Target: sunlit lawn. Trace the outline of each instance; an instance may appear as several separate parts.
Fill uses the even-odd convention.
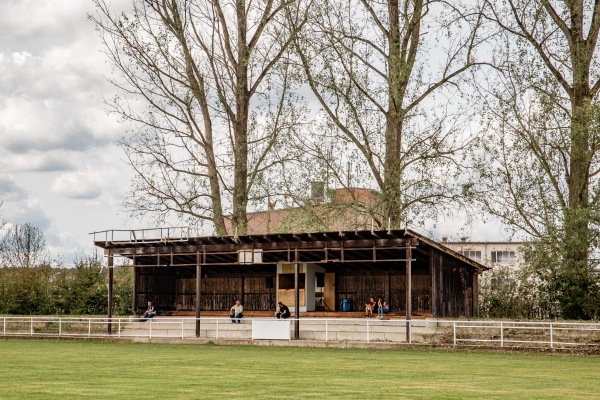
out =
[[[434,398],[529,399],[536,398],[553,399],[600,398],[600,356],[586,356],[455,351],[327,349],[250,346],[187,345],[108,343],[80,341],[22,340],[0,340],[0,399],[199,399],[338,398],[365,399]]]

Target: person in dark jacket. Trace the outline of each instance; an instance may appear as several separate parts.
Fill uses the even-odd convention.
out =
[[[282,318],[285,319],[290,317],[290,311],[288,307],[281,302],[279,302],[278,305],[278,309],[275,315],[278,319]]]

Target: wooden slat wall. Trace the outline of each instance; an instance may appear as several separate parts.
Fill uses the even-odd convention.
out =
[[[175,309],[176,299],[175,285],[176,277],[172,270],[164,268],[138,268],[136,276],[136,308],[137,314],[141,314],[146,310],[148,301],[152,301],[158,312],[170,311]]]
[[[139,315],[146,309],[148,300],[153,301],[159,313],[177,310],[195,311],[196,281],[195,277],[179,275],[177,269],[161,267],[157,268],[150,267],[146,268],[138,268],[138,273],[136,277],[136,310]],[[259,311],[275,310],[275,288],[267,288],[267,276],[244,276],[239,275],[230,277],[212,277],[202,278],[201,310],[228,311],[239,298],[246,310]],[[274,280],[274,275],[270,278]]]
[[[266,288],[266,277],[258,277],[202,278],[202,294],[201,298],[202,306],[202,310],[209,310],[220,311],[229,310],[236,300],[240,299],[242,304],[246,310],[262,311],[275,309],[275,288]],[[177,302],[176,306],[177,310],[195,310],[195,287],[196,281],[194,277],[190,279],[177,279]],[[244,280],[243,295],[242,294],[242,279]]]
[[[434,249],[430,249],[430,268],[432,276],[434,298],[432,312],[434,317],[442,318],[471,317],[473,314],[473,279],[474,271],[469,267],[450,257],[445,257],[444,254]]]
[[[258,311],[275,310],[276,288],[266,288],[266,278],[261,276],[262,277],[246,277],[244,285],[245,287],[245,292],[243,302],[245,309]],[[275,281],[275,277],[273,275],[273,281]]]
[[[343,275],[337,272],[336,277],[336,309],[341,310],[342,298],[348,298],[352,299],[352,311],[362,311],[366,302],[368,302],[370,297],[387,299],[390,305],[391,311],[400,312],[404,312],[406,308],[405,275],[396,273],[373,275]],[[413,299],[413,311],[417,313],[420,312],[430,312],[431,308],[431,280],[429,275],[425,274],[414,274],[412,277]],[[387,290],[389,294],[389,299],[386,295]]]

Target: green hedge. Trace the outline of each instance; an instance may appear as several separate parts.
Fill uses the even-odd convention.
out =
[[[28,268],[6,267],[0,269],[0,314],[29,315],[51,315],[55,314],[64,315],[72,314],[79,315],[99,315],[106,314],[108,309],[108,269],[102,266],[99,261],[91,259],[76,262],[74,267],[66,267],[62,266],[54,267],[46,265]],[[133,273],[131,268],[115,268],[113,290],[113,315],[131,315]]]

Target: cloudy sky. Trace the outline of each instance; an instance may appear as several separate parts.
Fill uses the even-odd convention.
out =
[[[111,72],[92,24],[85,16],[94,9],[90,0],[0,0],[0,196],[4,202],[0,215],[10,223],[32,223],[44,230],[52,257],[71,262],[77,255],[85,256],[93,253],[92,238],[87,233],[100,230],[144,227],[141,222],[129,219],[121,204],[126,194],[131,172],[123,161],[124,157],[117,140],[125,127],[106,114],[102,99],[112,97],[116,90],[103,78]],[[437,232],[439,236],[454,232],[457,237],[465,235],[477,240],[495,240],[501,238],[500,229],[493,225],[467,227],[466,231],[456,232],[456,225],[450,221],[438,225]],[[128,0],[111,0],[114,8],[126,7]]]
[[[123,127],[105,113],[102,100],[113,95],[114,90],[103,77],[110,72],[92,23],[86,20],[86,13],[92,11],[91,0],[0,0],[0,196],[4,202],[0,215],[10,223],[31,222],[44,230],[52,257],[60,256],[68,262],[76,255],[88,255],[93,251],[92,239],[87,233],[98,230],[136,226],[121,206],[128,184],[129,173],[117,142]],[[126,0],[113,1],[126,4]]]

